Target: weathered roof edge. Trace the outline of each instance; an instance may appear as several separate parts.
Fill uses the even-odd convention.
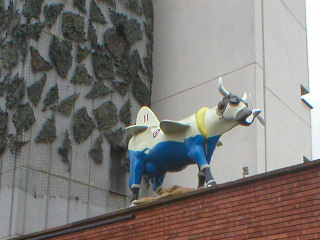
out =
[[[176,201],[183,200],[187,197],[202,195],[218,191],[224,189],[254,182],[259,181],[265,180],[273,177],[311,168],[320,167],[320,159],[300,164],[256,175],[217,185],[213,187],[207,188],[199,189],[189,192],[182,194],[169,196],[150,203],[148,203],[133,207],[129,207],[122,209],[109,213],[86,219],[53,228],[21,236],[13,239],[15,240],[30,239],[45,239],[45,236],[55,233],[63,232],[69,229],[80,228],[86,225],[90,225],[95,226],[94,224],[101,222],[108,224],[119,221],[124,217],[124,220],[130,219],[125,216],[126,215],[131,216],[129,217],[134,218],[134,213],[146,208],[151,209],[149,208],[169,203]]]

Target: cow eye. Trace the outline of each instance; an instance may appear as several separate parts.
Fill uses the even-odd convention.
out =
[[[229,100],[230,103],[234,105],[238,105],[240,102],[240,100],[236,97],[231,97]]]
[[[225,108],[226,105],[224,101],[220,101],[218,104],[218,110],[221,111]]]

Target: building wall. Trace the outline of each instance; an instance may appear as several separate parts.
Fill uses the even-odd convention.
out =
[[[248,166],[250,175],[264,172],[302,162],[304,156],[311,158],[311,136],[309,108],[300,99],[300,83],[308,89],[308,77],[305,14],[305,0],[287,1],[274,0],[236,1],[229,0],[199,1],[162,0],[154,2],[155,14],[154,77],[152,100],[152,108],[160,119],[168,119],[179,120],[194,113],[202,107],[214,107],[221,98],[217,88],[217,79],[221,76],[227,89],[241,97],[244,91],[251,94],[255,107],[262,109],[262,115],[268,124],[264,127],[257,123],[247,128],[239,126],[221,137],[224,146],[216,149],[211,164],[211,168],[218,183],[222,183],[243,177],[243,167]],[[169,186],[174,184],[192,187],[197,187],[197,166],[191,166],[179,173],[167,174],[164,185]]]
[[[105,135],[129,124],[120,119],[120,111],[127,101],[131,100],[131,105],[125,113],[130,122],[135,121],[135,116],[142,105],[149,104],[152,78],[152,65],[148,64],[152,58],[152,37],[153,13],[152,2],[147,0],[139,1],[138,8],[126,5],[128,1],[47,1],[0,1],[0,56],[0,81],[1,91],[6,88],[0,95],[0,112],[9,114],[6,122],[1,115],[0,192],[0,239],[42,230],[113,211],[129,204],[130,195],[127,182],[128,172],[116,177],[123,182],[121,190],[112,188],[110,181],[114,177],[110,171],[110,154],[111,144],[118,149],[126,146],[127,136],[120,137],[120,140],[108,139]],[[88,114],[95,126],[88,138],[80,142],[76,141],[74,128],[75,114],[81,107],[86,107]],[[62,56],[54,62],[50,52],[54,35],[60,41],[68,40],[70,44],[67,48],[71,50],[71,66],[65,77],[59,74],[57,64],[63,62],[62,69],[68,68],[66,57]],[[36,120],[30,128],[19,133],[12,120],[20,105],[29,102]],[[103,116],[104,122],[108,122],[112,115],[116,115],[117,122],[106,128],[99,128],[94,112],[101,104],[112,101],[116,110]],[[12,108],[8,107],[9,94],[12,78],[5,80],[5,76],[11,72],[18,75],[23,79],[22,93],[14,93],[20,98]],[[45,72],[47,77],[43,90],[32,95],[41,95],[38,105],[32,103],[26,89],[42,77]],[[67,97],[76,93],[80,94],[71,109],[71,114],[67,116],[50,107],[59,105]],[[85,97],[93,86],[93,82],[99,82],[110,88],[112,93],[91,99]],[[48,132],[54,137],[45,143],[36,141],[45,123],[51,116],[55,116],[55,125]],[[59,12],[51,28],[45,15],[45,5],[63,4],[63,9]],[[84,66],[91,77],[92,82],[84,84],[71,82],[78,66]],[[59,98],[45,111],[43,110],[49,90],[56,84],[59,90]],[[67,129],[72,150],[67,153],[68,160],[62,158],[58,151],[64,140]],[[97,67],[92,59],[96,51],[109,56],[109,64]],[[71,20],[66,25],[66,29],[71,28],[70,35],[63,33],[63,16],[67,11],[77,15],[79,21]],[[103,136],[103,145],[95,151],[100,157],[99,161],[95,161],[88,152],[96,146],[95,142],[99,136]],[[34,32],[23,32],[34,23],[44,24],[37,39]],[[37,49],[43,60],[32,64],[30,45]],[[87,57],[81,62],[77,60],[78,44],[89,51]],[[119,34],[105,44],[105,34],[108,30],[117,28]],[[96,41],[89,33],[90,20],[96,31]],[[45,60],[52,68],[35,70]],[[5,51],[8,41],[15,44],[10,53]],[[123,15],[118,15],[120,25],[111,17],[113,11]],[[107,77],[99,75],[108,68],[112,69]],[[141,63],[132,57],[136,49]],[[82,134],[87,128],[83,122],[79,130]],[[125,87],[119,88],[116,81],[124,83]],[[19,149],[15,148],[25,140],[25,144]],[[84,11],[75,4],[84,4]],[[79,75],[76,80],[84,78],[85,74]],[[27,122],[26,115],[19,119]],[[27,51],[23,61],[22,51]],[[128,75],[135,76],[128,82]],[[50,9],[49,16],[55,13]],[[12,64],[8,67],[7,59]],[[126,164],[119,164],[123,169]],[[38,5],[40,11],[36,14]],[[12,6],[12,11],[7,9]]]
[[[267,170],[275,169],[301,162],[304,155],[311,160],[311,120],[309,108],[304,105],[300,98],[300,84],[307,88],[309,87],[308,78],[307,44],[306,33],[305,6],[305,1],[263,1],[263,28],[264,58],[263,63],[265,83],[266,105],[266,116],[268,123],[266,130],[267,143],[266,148],[268,162],[267,163]]]
[[[66,240],[77,239],[214,239],[320,239],[320,161],[311,163],[303,164],[239,180],[235,182],[223,184],[216,188],[206,189],[201,189],[185,194],[162,198],[155,202],[131,208],[79,222],[74,224],[22,237],[16,240],[43,238],[51,235],[51,239],[57,240],[62,239]],[[78,227],[87,227],[89,229],[76,231]],[[102,224],[95,228],[94,224]],[[63,231],[67,234],[62,235]]]

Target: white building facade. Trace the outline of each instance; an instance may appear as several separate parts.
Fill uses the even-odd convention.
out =
[[[178,120],[195,113],[202,107],[214,107],[222,97],[217,91],[217,80],[221,75],[227,90],[241,97],[244,91],[251,94],[255,107],[262,109],[262,115],[266,121],[265,127],[257,122],[248,127],[238,126],[220,138],[224,145],[216,149],[211,164],[211,168],[218,184],[243,177],[243,167],[248,167],[249,176],[304,162],[304,158],[311,159],[311,134],[310,109],[301,99],[301,92],[308,88],[308,73],[305,7],[305,0],[196,0],[159,0],[154,2],[155,15],[154,80],[152,91],[152,106],[159,119],[169,119]],[[192,166],[179,173],[169,173],[166,177],[164,185],[169,186],[175,184],[183,186],[197,187],[197,166]]]

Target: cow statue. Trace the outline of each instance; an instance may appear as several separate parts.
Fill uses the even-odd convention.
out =
[[[220,136],[238,125],[250,126],[256,117],[260,114],[261,110],[249,108],[246,92],[242,98],[241,98],[227,91],[223,86],[222,79],[219,77],[218,86],[219,91],[224,98],[214,108],[202,108],[195,114],[180,121],[164,120],[159,122],[152,110],[147,107],[142,107],[138,113],[137,118],[136,125],[130,126],[126,128],[127,132],[133,135],[129,142],[128,148],[130,163],[130,175],[129,186],[132,192],[132,202],[138,199],[140,185],[143,175],[147,176],[151,180],[153,191],[160,192],[164,178],[167,172],[176,172],[182,170],[191,164],[197,164],[199,171],[198,175],[199,181],[198,187],[204,186],[209,187],[216,184],[211,172],[209,164],[214,151],[219,141]]]

